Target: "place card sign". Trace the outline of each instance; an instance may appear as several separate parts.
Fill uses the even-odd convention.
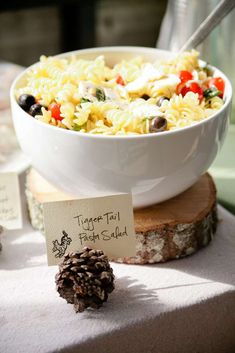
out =
[[[8,229],[17,229],[22,228],[22,219],[21,206],[19,186],[18,176],[17,173],[0,173],[0,225]]]
[[[59,263],[67,252],[82,250],[84,246],[88,246],[94,249],[101,249],[111,259],[129,256],[134,256],[136,253],[136,240],[134,228],[132,199],[130,194],[117,194],[109,196],[60,201],[44,203],[43,206],[45,233],[47,246],[47,251],[48,265],[55,265]]]

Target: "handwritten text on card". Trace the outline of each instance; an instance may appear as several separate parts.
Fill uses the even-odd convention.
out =
[[[18,175],[15,173],[0,173],[0,225],[8,229],[17,229],[22,227],[22,221],[21,208]]]
[[[136,239],[134,230],[132,201],[130,194],[118,194],[109,196],[75,200],[67,201],[61,201],[46,203],[43,205],[44,211],[44,220],[47,245],[48,264],[53,265],[59,262],[66,252],[79,250],[86,246],[102,250],[111,258],[115,258],[127,256],[134,256],[136,251]]]

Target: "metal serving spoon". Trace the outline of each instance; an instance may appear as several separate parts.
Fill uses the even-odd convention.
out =
[[[201,24],[198,28],[189,38],[184,45],[180,48],[179,53],[197,47],[210,33],[222,20],[222,19],[230,13],[235,6],[235,0],[222,0]]]

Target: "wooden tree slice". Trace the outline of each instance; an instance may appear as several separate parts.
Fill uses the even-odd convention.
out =
[[[211,241],[216,230],[217,222],[216,191],[214,183],[212,178],[209,174],[205,174],[190,188],[181,194],[171,199],[147,208],[136,210],[134,213],[135,229],[138,242],[138,246],[135,258],[126,258],[121,260],[121,262],[142,264],[147,263],[151,263],[164,262],[171,259],[175,259],[189,255],[195,252],[206,245]]]
[[[195,252],[199,249],[205,246],[211,241],[216,230],[217,223],[216,192],[215,186],[212,177],[208,174],[204,174],[191,188],[179,195],[165,202],[146,208],[135,210],[134,216],[135,229],[137,240],[136,256],[123,258],[115,261],[126,263],[140,264],[164,262],[171,259],[175,259],[189,255]],[[73,197],[60,191],[55,188],[39,175],[35,170],[31,169],[27,176],[26,187],[26,193],[30,217],[33,227],[43,232],[43,223],[42,202],[73,199]]]

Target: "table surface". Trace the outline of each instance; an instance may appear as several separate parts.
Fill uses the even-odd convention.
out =
[[[190,257],[162,264],[142,266],[118,264],[112,263],[116,279],[116,288],[105,305],[97,311],[89,310],[81,314],[75,314],[73,307],[60,298],[55,289],[54,277],[58,267],[47,267],[46,260],[45,238],[38,232],[33,230],[26,220],[22,230],[5,233],[2,240],[3,250],[0,256],[0,351],[4,353],[73,352],[100,353],[133,352],[138,353],[159,352],[195,352],[218,353],[235,351],[235,217],[219,206],[220,220],[218,230],[212,243],[207,247]]]

